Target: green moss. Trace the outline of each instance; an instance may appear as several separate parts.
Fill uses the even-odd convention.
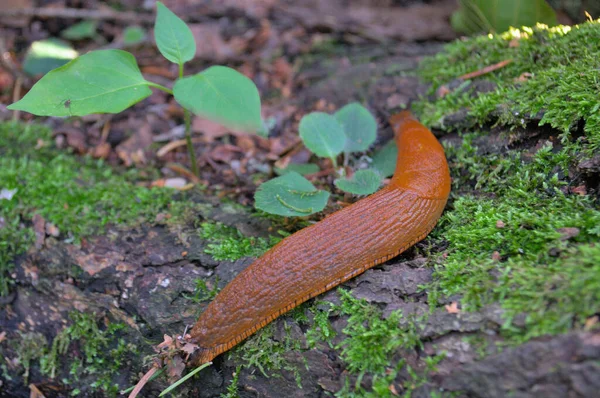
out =
[[[235,372],[233,373],[233,377],[231,381],[227,387],[226,392],[221,394],[219,398],[238,398],[239,396],[238,390],[239,390],[238,384],[239,382],[239,375],[242,368],[239,364],[236,368]]]
[[[0,128],[0,189],[17,190],[11,200],[0,200],[0,219],[3,225],[0,229],[0,296],[8,292],[10,281],[8,275],[11,270],[13,257],[25,251],[33,242],[34,236],[31,226],[32,215],[39,214],[48,222],[53,224],[61,231],[61,238],[76,241],[84,236],[102,232],[107,224],[130,226],[145,220],[151,220],[171,202],[172,191],[167,189],[149,189],[136,185],[141,176],[135,169],[119,174],[100,161],[88,157],[80,158],[56,149],[51,142],[51,131],[43,126],[9,123],[1,123]]]
[[[47,341],[41,333],[35,332],[30,332],[26,333],[18,332],[19,337],[11,342],[11,345],[18,347],[16,350],[17,356],[17,361],[20,366],[23,367],[23,375],[24,383],[26,384],[29,376],[29,372],[33,361],[38,358],[40,354],[47,346]]]
[[[258,368],[265,377],[280,377],[280,370],[287,370],[294,374],[298,387],[302,388],[299,371],[296,366],[289,363],[285,356],[287,352],[300,350],[300,342],[292,338],[289,332],[290,328],[286,323],[284,327],[285,334],[282,342],[274,340],[274,325],[272,322],[252,336],[242,345],[234,349],[233,354],[241,359],[245,368]]]
[[[551,28],[540,25],[532,29],[512,30],[503,34],[482,36],[454,42],[445,47],[445,51],[424,61],[420,68],[420,74],[425,81],[432,83],[431,93],[461,76],[505,60],[513,60],[510,64],[496,71],[477,78],[491,81],[498,85],[492,92],[473,94],[461,87],[434,101],[422,101],[414,105],[424,124],[443,127],[443,117],[464,108],[468,109],[470,122],[474,125],[497,121],[503,125],[518,125],[522,123],[522,115],[544,112],[540,125],[549,125],[561,131],[564,140],[568,139],[570,131],[581,120],[585,121],[584,131],[589,142],[590,153],[600,148],[600,103],[597,98],[600,87],[600,73],[597,67],[597,61],[600,57],[600,21],[593,21],[572,27],[562,26]],[[517,79],[527,73],[527,79]]]
[[[234,261],[243,257],[259,257],[267,250],[280,241],[282,238],[272,237],[268,238],[252,237],[247,237],[234,228],[226,226],[221,223],[214,223],[206,222],[201,224],[200,235],[202,238],[210,242],[207,246],[206,253],[212,255],[214,259]]]
[[[335,348],[341,349],[341,356],[345,363],[348,371],[359,376],[353,385],[347,379],[343,389],[336,393],[336,397],[391,397],[395,396],[390,389],[391,384],[398,383],[398,391],[402,392],[404,397],[410,397],[413,392],[428,382],[428,376],[436,371],[437,364],[444,358],[444,354],[423,358],[423,369],[417,370],[406,364],[403,359],[393,359],[401,357],[402,350],[422,349],[422,343],[418,333],[419,329],[424,322],[424,318],[412,318],[402,321],[403,317],[401,311],[395,311],[388,318],[384,319],[379,309],[363,300],[356,299],[347,291],[339,289],[341,297],[341,304],[338,309],[342,314],[349,316],[347,325],[343,332],[347,337]],[[369,390],[361,386],[362,380],[368,373],[372,378],[372,384]]]
[[[506,312],[506,322],[501,331],[510,343],[518,343],[541,335],[563,333],[574,327],[581,327],[587,318],[600,310],[600,275],[598,265],[600,247],[596,244],[600,235],[600,210],[590,197],[564,193],[566,169],[573,157],[569,156],[572,147],[555,150],[547,144],[524,161],[524,155],[513,150],[503,155],[480,156],[468,136],[461,147],[447,148],[455,185],[453,206],[443,216],[433,236],[449,242],[445,260],[436,268],[435,281],[428,289],[430,302],[434,304],[440,297],[461,294],[463,309],[474,310],[488,304],[498,302]],[[569,239],[563,237],[560,228],[577,228],[578,235]],[[516,327],[512,319],[520,314],[526,314],[525,326]],[[475,189],[475,193],[464,193],[465,186]]]
[[[105,329],[100,329],[92,315],[73,311],[70,315],[72,324],[56,335],[49,350],[44,350],[36,354],[40,357],[41,372],[54,379],[60,370],[62,362],[69,370],[69,379],[63,379],[63,383],[72,384],[84,376],[88,377],[94,380],[90,385],[91,389],[101,391],[106,395],[116,396],[119,386],[114,383],[114,377],[126,364],[127,357],[137,353],[135,345],[130,343],[126,343],[124,339],[116,337],[117,332],[125,328],[124,324],[115,323],[111,324]],[[80,357],[69,362],[64,359],[69,357],[69,353],[75,347],[83,353]]]

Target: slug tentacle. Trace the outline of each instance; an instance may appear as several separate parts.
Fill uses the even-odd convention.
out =
[[[325,219],[284,239],[243,271],[221,291],[205,310],[191,331],[192,341],[200,347],[194,355],[193,363],[204,363],[237,344],[279,316],[305,301],[328,290],[376,265],[391,259],[421,240],[433,229],[445,206],[450,188],[450,178],[443,149],[431,132],[419,123],[409,114],[404,113],[391,119],[396,127],[396,140],[399,150],[396,172],[389,185],[376,193],[331,215]]]

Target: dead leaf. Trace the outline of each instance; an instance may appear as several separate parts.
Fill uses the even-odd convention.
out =
[[[499,252],[498,251],[494,251],[491,256],[492,260],[496,261],[500,261],[501,260],[501,256]]]
[[[501,229],[505,227],[505,223],[501,220],[497,220],[496,224],[496,228]]]
[[[54,132],[53,136],[59,139],[60,135],[65,137],[67,146],[74,149],[77,153],[81,154],[85,154],[87,151],[87,146],[85,134],[79,129],[74,127],[68,126],[59,129]]]
[[[243,153],[242,149],[236,146],[228,144],[220,145],[213,149],[208,155],[211,159],[215,161],[219,161],[224,163],[228,163],[237,157],[238,154]]]
[[[164,334],[164,338],[163,342],[162,342],[156,346],[158,349],[162,349],[166,348],[168,349],[175,348],[175,344],[174,339],[170,336],[166,334]]]
[[[166,360],[167,375],[169,380],[173,382],[181,378],[182,373],[185,369],[185,364],[180,356],[177,355],[173,357]]]
[[[29,385],[30,391],[30,398],[45,398],[44,394],[33,384],[31,384]]]
[[[0,343],[1,343],[5,340],[6,336],[6,332],[5,331],[1,331],[3,332],[0,332]]]
[[[145,150],[149,148],[153,143],[153,137],[151,131],[150,123],[144,123],[141,127],[135,130],[134,134],[125,141],[116,147],[116,153],[126,166],[128,167],[134,164],[139,165],[146,164]]]
[[[35,241],[35,248],[39,250],[44,245],[46,232],[45,229],[45,222],[44,218],[40,215],[36,213],[32,219],[34,230],[36,238]]]
[[[581,185],[576,187],[571,187],[570,190],[573,193],[583,196],[587,195],[587,189],[585,185]]]
[[[190,355],[198,349],[199,347],[198,345],[191,343],[186,343],[182,346],[181,350]]]
[[[513,80],[516,82],[525,82],[529,80],[529,79],[533,77],[533,74],[528,72],[524,72],[517,78]]]
[[[578,236],[580,234],[580,230],[579,228],[571,227],[565,227],[563,228],[559,228],[555,230],[561,234],[560,240],[565,241]]]
[[[598,316],[596,315],[593,316],[588,318],[587,318],[584,324],[584,329],[585,331],[589,331],[593,329],[599,322],[600,320]]]
[[[5,11],[12,10],[29,9],[35,6],[34,0],[2,0],[2,4],[0,8]],[[0,18],[0,24],[6,27],[10,27],[25,28],[29,23],[31,17],[27,16],[17,17],[11,16],[9,17],[4,17]]]
[[[190,24],[189,26],[195,39],[197,45],[196,50],[196,58],[220,62],[227,60],[233,57],[237,53],[223,37],[221,31],[220,23],[216,22],[214,23]]]
[[[192,123],[192,131],[202,133],[206,139],[210,142],[217,138],[226,135],[232,131],[228,128],[224,127],[223,125],[207,119],[198,117],[194,117]]]
[[[92,148],[91,153],[94,158],[102,159],[106,159],[109,155],[111,150],[111,146],[108,142],[103,142]]]
[[[57,228],[54,224],[47,222],[46,222],[45,226],[45,230],[46,234],[50,236],[57,237],[60,235],[60,231],[58,227]]]
[[[460,309],[458,307],[458,302],[453,302],[449,305],[445,305],[445,307],[448,313],[455,314],[460,313]]]
[[[409,101],[409,97],[403,94],[396,93],[388,97],[388,98],[386,102],[387,106],[389,109],[398,108],[405,108]]]

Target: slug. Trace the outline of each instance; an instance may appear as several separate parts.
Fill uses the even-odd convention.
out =
[[[199,346],[191,357],[191,364],[203,364],[236,345],[279,316],[306,301],[398,255],[426,237],[434,227],[446,204],[450,189],[450,175],[443,148],[431,132],[414,118],[407,110],[391,117],[390,122],[394,129],[398,152],[397,164],[394,175],[389,184],[377,192],[284,239],[245,269],[226,286],[207,307],[191,330],[191,342]]]

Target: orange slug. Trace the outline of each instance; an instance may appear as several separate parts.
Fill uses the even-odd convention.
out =
[[[193,354],[191,363],[200,364],[208,362],[218,355],[230,349],[282,314],[304,302],[398,255],[426,237],[434,227],[444,208],[450,191],[450,176],[443,148],[431,132],[414,118],[407,110],[391,117],[390,121],[395,131],[398,154],[396,170],[390,183],[379,191],[284,239],[243,271],[226,286],[207,307],[191,330],[191,341],[200,347]]]

